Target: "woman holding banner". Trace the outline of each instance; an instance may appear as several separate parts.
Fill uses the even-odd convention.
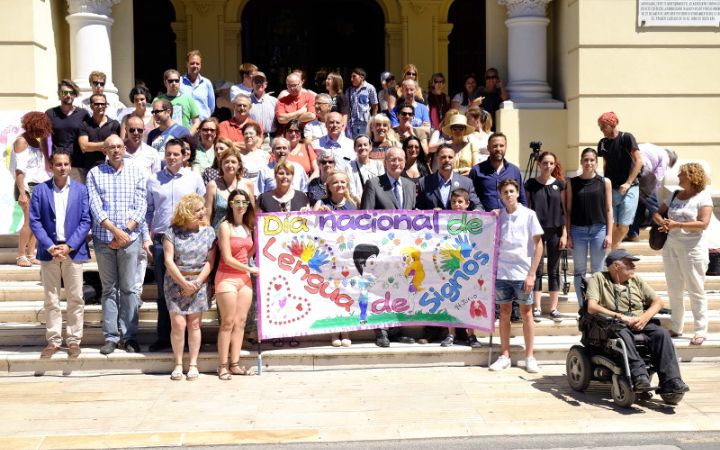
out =
[[[263,212],[283,212],[308,210],[310,206],[310,202],[308,196],[303,192],[295,190],[292,185],[295,172],[295,164],[288,161],[284,161],[277,164],[274,169],[276,187],[271,191],[261,194],[258,198],[258,208]]]
[[[253,241],[255,222],[255,211],[250,195],[245,191],[236,189],[231,192],[228,201],[229,208],[224,219],[220,225],[218,239],[221,258],[215,278],[215,288],[221,321],[217,344],[219,360],[217,372],[220,380],[226,381],[231,379],[233,375],[253,375],[252,369],[240,366],[239,361],[247,317],[253,298],[253,289],[250,276],[258,274],[258,268],[249,266],[249,259],[255,254],[255,246]]]
[[[349,184],[350,182],[348,174],[339,170],[329,169],[327,173],[326,184],[326,197],[317,201],[313,208],[316,211],[355,210],[356,206],[350,194]],[[331,345],[335,347],[349,347],[351,343],[348,332],[343,332],[338,335],[334,335],[331,341]]]

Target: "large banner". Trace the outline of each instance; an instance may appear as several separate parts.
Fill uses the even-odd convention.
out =
[[[264,339],[403,325],[429,325],[471,328],[491,332],[494,326],[494,284],[497,260],[498,236],[496,217],[493,213],[462,211],[336,211],[320,212],[260,214],[256,233],[257,251],[256,258],[260,271],[257,286],[260,339]]]

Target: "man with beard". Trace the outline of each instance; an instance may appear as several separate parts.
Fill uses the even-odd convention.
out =
[[[53,153],[60,151],[64,151],[71,154],[72,165],[71,176],[80,182],[79,172],[79,168],[82,169],[84,165],[84,156],[79,146],[78,139],[81,125],[89,116],[88,112],[83,108],[77,107],[73,104],[79,93],[79,88],[72,80],[64,79],[58,83],[58,96],[60,100],[60,105],[47,110],[46,114],[49,118],[52,124],[52,133]]]
[[[448,145],[442,145],[437,153],[438,169],[436,173],[426,176],[420,179],[418,185],[417,209],[424,210],[440,209],[447,210],[451,210],[450,201],[452,191],[459,188],[467,190],[469,194],[469,205],[468,210],[477,210],[482,209],[482,205],[475,192],[472,181],[468,178],[454,171],[454,161],[456,156],[454,150]]]
[[[497,132],[489,136],[488,145],[489,156],[487,160],[476,165],[471,170],[469,176],[473,183],[476,192],[483,206],[486,211],[498,210],[502,208],[497,187],[502,180],[509,179],[513,179],[519,184],[519,202],[523,205],[527,204],[524,191],[521,173],[519,168],[505,159],[507,139],[503,133]]]

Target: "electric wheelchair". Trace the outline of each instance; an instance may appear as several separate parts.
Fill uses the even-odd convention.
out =
[[[582,392],[587,389],[591,381],[598,381],[611,384],[611,395],[615,404],[625,408],[629,407],[637,400],[646,401],[653,397],[652,391],[656,391],[667,405],[677,405],[682,399],[685,393],[672,393],[664,392],[656,386],[644,392],[636,392],[630,372],[630,368],[624,341],[616,333],[627,326],[620,321],[600,314],[591,314],[587,312],[587,305],[584,305],[579,312],[578,326],[582,334],[581,345],[571,346],[566,359],[566,371],[568,383],[573,390]],[[635,346],[645,362],[651,380],[656,371],[649,350],[646,345],[646,335],[634,334]],[[669,309],[662,309],[660,314],[669,314]]]

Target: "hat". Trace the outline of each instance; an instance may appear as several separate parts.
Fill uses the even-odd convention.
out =
[[[453,126],[460,125],[464,126],[465,128],[463,135],[466,136],[474,132],[475,131],[475,127],[468,125],[466,115],[458,114],[451,117],[449,123],[442,128],[443,134],[450,136],[451,134],[451,129]]]
[[[627,250],[622,248],[618,248],[610,252],[606,257],[605,262],[607,266],[610,266],[613,262],[624,259],[629,259],[633,261],[637,261],[641,258],[634,256]]]
[[[268,80],[267,79],[264,73],[260,71],[254,71],[251,76],[253,80],[257,78],[260,78],[264,80]]]
[[[394,79],[395,77],[391,72],[387,71],[385,71],[380,75],[381,83],[386,81],[389,79]]]

